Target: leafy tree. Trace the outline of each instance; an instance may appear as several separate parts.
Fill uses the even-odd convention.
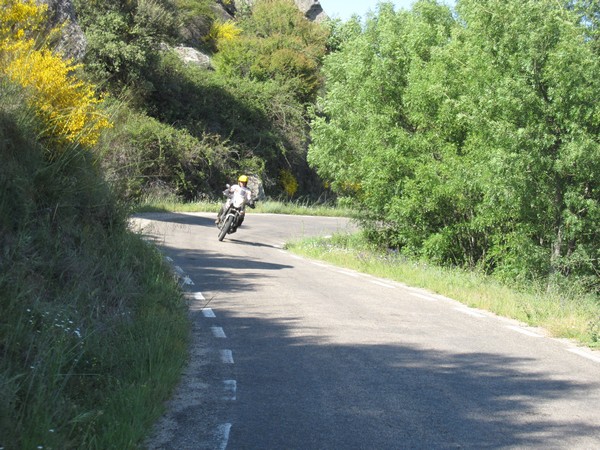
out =
[[[599,108],[592,100],[600,91],[600,66],[591,41],[586,39],[587,29],[578,16],[560,2],[544,1],[509,2],[491,1],[484,2],[462,1],[458,10],[469,26],[463,29],[463,38],[472,51],[464,60],[463,76],[468,69],[477,84],[468,83],[469,100],[465,105],[477,118],[470,127],[466,149],[476,155],[482,175],[483,201],[478,216],[492,226],[491,259],[510,274],[532,272],[551,275],[576,273],[592,275],[598,268],[598,247],[591,243],[598,235],[592,224],[598,217],[598,194],[590,187],[598,185],[597,169],[600,153],[598,137]],[[530,255],[539,255],[533,262]]]
[[[328,56],[325,61],[324,69],[327,79],[327,95],[318,103],[319,115],[312,121],[312,144],[309,151],[309,162],[318,168],[319,173],[340,193],[353,196],[365,210],[366,218],[376,221],[387,221],[395,199],[402,195],[406,182],[414,175],[414,164],[421,144],[415,135],[415,124],[407,114],[405,99],[411,66],[428,47],[427,41],[447,41],[451,18],[449,9],[427,2],[420,2],[415,7],[431,12],[433,24],[429,25],[420,17],[404,11],[396,13],[390,4],[381,4],[378,15],[368,19],[363,33],[342,43],[341,50]]]
[[[371,226],[378,228],[386,243],[442,263],[479,265],[504,277],[549,277],[555,283],[560,276],[575,275],[589,287],[598,289],[599,232],[598,228],[600,143],[598,137],[600,114],[594,99],[600,94],[600,68],[594,32],[594,17],[589,2],[459,0],[457,19],[434,1],[418,1],[410,13],[394,13],[390,6],[380,6],[379,14],[368,21],[362,34],[342,45],[339,53],[330,56],[324,61],[329,91],[320,101],[320,116],[315,118],[309,159],[339,192],[349,193],[364,207]]]

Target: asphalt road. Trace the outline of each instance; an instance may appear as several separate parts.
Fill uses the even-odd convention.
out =
[[[292,238],[344,230],[349,226],[344,219],[249,214],[242,229],[218,243],[213,214],[154,214],[137,221],[157,242],[187,283],[193,332],[190,362],[175,396],[146,446],[151,449],[372,449],[531,448],[558,449],[600,449],[600,353],[578,348],[569,342],[548,338],[542,331],[463,306],[450,299],[395,283],[297,257],[281,249],[284,242]]]

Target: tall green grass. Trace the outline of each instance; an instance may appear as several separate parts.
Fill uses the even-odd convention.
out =
[[[256,208],[250,211],[257,213],[324,216],[339,217],[354,217],[355,211],[345,207],[341,207],[331,203],[324,204],[312,202],[304,200],[288,201],[283,201],[268,199],[256,202]],[[206,200],[193,202],[183,202],[175,196],[162,196],[156,197],[148,196],[133,206],[134,212],[218,212],[225,199],[221,202],[216,200],[210,201]]]
[[[579,291],[575,289],[550,292],[540,286],[511,286],[479,273],[458,269],[438,267],[410,260],[397,253],[380,249],[370,243],[360,234],[354,235],[335,235],[330,239],[314,238],[288,243],[287,248],[294,252],[310,258],[319,259],[340,266],[401,282],[452,298],[472,307],[488,310],[496,314],[521,321],[529,325],[546,329],[552,336],[573,339],[591,347],[600,347],[600,299],[595,295]]]
[[[24,103],[20,89],[0,78],[0,448],[9,449],[49,448],[62,449],[136,448],[160,413],[164,401],[177,381],[185,360],[189,328],[184,301],[172,273],[156,249],[128,230],[126,213],[103,181],[91,153],[75,146],[58,149],[39,139],[41,126]]]

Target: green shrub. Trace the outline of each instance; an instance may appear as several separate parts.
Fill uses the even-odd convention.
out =
[[[117,117],[115,129],[105,135],[98,149],[107,178],[128,199],[138,199],[145,195],[162,191],[166,194],[175,194],[184,199],[190,200],[200,195],[205,196],[210,194],[213,189],[212,185],[223,169],[222,157],[229,151],[214,135],[202,134],[198,139],[184,129],[178,129],[160,122],[143,114],[121,107]]]
[[[176,15],[171,0],[154,0],[150,1],[134,0],[101,1],[75,0],[74,4],[76,8],[79,22],[86,35],[87,49],[85,58],[86,70],[99,81],[106,83],[116,92],[124,87],[133,85],[140,89],[148,88],[145,79],[145,74],[154,63],[161,43],[173,41],[177,31]]]
[[[260,81],[275,80],[289,89],[300,102],[313,101],[322,83],[319,73],[321,59],[325,54],[328,29],[322,25],[308,21],[291,0],[260,0],[254,3],[251,14],[240,22],[240,28],[245,31],[236,39],[223,39],[218,42],[218,53],[215,58],[215,63],[219,71],[234,77],[246,77]]]
[[[227,150],[218,161],[224,165],[223,171],[229,178],[236,177],[239,171],[254,173],[262,177],[267,190],[277,189],[280,170],[291,166],[296,173],[300,170],[308,171],[305,161],[307,131],[303,106],[294,99],[288,89],[274,82],[259,82],[242,78],[228,78],[220,74],[185,65],[174,53],[165,53],[150,78],[155,90],[145,99],[149,114],[164,123],[174,124],[189,131],[194,136],[200,139],[205,135],[218,136],[222,147]],[[301,178],[310,180],[310,176]]]

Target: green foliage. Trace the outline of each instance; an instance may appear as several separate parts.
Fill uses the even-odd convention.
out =
[[[289,90],[275,82],[259,82],[243,78],[228,78],[219,73],[207,71],[183,64],[176,55],[167,52],[149,77],[156,90],[145,100],[149,114],[164,123],[173,123],[201,140],[203,135],[219,136],[219,140],[226,153],[220,152],[214,163],[222,166],[221,174],[226,174],[225,178],[218,176],[210,177],[220,186],[234,178],[239,171],[254,173],[263,177],[267,189],[277,185],[280,168],[292,166],[298,170],[305,165],[305,144],[307,137],[306,124],[303,117],[304,109],[291,95]]]
[[[162,401],[176,382],[186,354],[187,324],[183,302],[170,272],[157,251],[128,231],[126,213],[104,182],[91,155],[68,146],[57,150],[52,160],[47,159],[48,149],[37,138],[46,127],[25,101],[27,95],[22,88],[0,78],[0,318],[0,434],[4,448],[134,448],[143,437],[147,424],[157,418]]]
[[[382,6],[377,16],[369,18],[363,31],[341,42],[340,51],[327,57],[324,70],[327,78],[327,94],[319,100],[308,159],[338,192],[352,196],[364,208],[369,227],[390,245],[437,262],[481,267],[506,279],[544,278],[559,284],[561,276],[576,279],[589,289],[599,289],[599,208],[598,179],[600,110],[594,100],[600,93],[600,61],[597,57],[592,22],[560,2],[549,1],[459,0],[455,19],[447,8],[431,0],[420,0],[410,12],[394,12],[390,6]]]
[[[87,51],[85,59],[86,68],[98,80],[107,81],[116,88],[132,84],[144,87],[145,73],[154,62],[161,42],[172,42],[177,32],[173,5],[170,0],[120,0],[116,1],[94,0],[75,0],[74,4],[78,14],[79,21],[85,33],[87,41]]]
[[[286,86],[300,101],[311,101],[322,83],[319,74],[320,62],[325,53],[327,31],[325,27],[307,20],[302,14],[292,0],[259,0],[254,3],[251,15],[239,22],[243,32],[239,39],[222,40],[218,42],[218,53],[215,59],[215,64],[218,70],[231,76],[246,77],[260,81],[274,80]]]
[[[217,137],[205,134],[197,138],[184,129],[178,129],[160,122],[143,114],[121,107],[115,120],[116,128],[112,133],[106,134],[97,149],[101,157],[106,178],[127,199],[138,199],[146,195],[161,195],[175,194],[189,201],[201,193],[211,191],[209,180],[212,171],[218,172],[225,167],[222,161],[230,149],[224,147]]]
[[[125,130],[122,121],[111,136],[106,137],[103,154],[107,158],[104,165],[129,198],[138,198],[157,190],[165,194],[176,193],[187,199],[211,196],[241,171],[261,175],[267,191],[277,194],[282,188],[279,178],[280,170],[290,170],[298,181],[297,194],[320,196],[322,185],[306,162],[308,132],[304,100],[319,87],[318,64],[325,50],[326,29],[306,20],[292,2],[275,1],[272,12],[268,5],[255,5],[257,13],[247,14],[240,24],[255,24],[240,36],[237,23],[215,23],[206,0],[162,0],[149,3],[122,1],[115,3],[97,0],[92,2],[77,1],[76,5],[89,43],[86,69],[117,97],[125,98],[141,114],[135,118],[129,130]],[[261,42],[262,65],[273,65],[259,78],[234,71],[208,71],[183,63],[178,55],[165,49],[160,43],[169,41],[178,34],[180,39],[206,49],[214,40],[231,50],[240,42]],[[184,24],[196,23],[199,28],[186,37],[171,26],[177,21]],[[135,127],[147,130],[151,137],[147,139],[134,132]],[[307,67],[291,66],[306,58]],[[253,56],[240,46],[243,58]],[[261,33],[274,34],[266,40]],[[141,117],[145,114],[161,123]],[[142,145],[157,141],[160,135],[160,144]],[[277,22],[272,26],[267,22],[272,19]]]

